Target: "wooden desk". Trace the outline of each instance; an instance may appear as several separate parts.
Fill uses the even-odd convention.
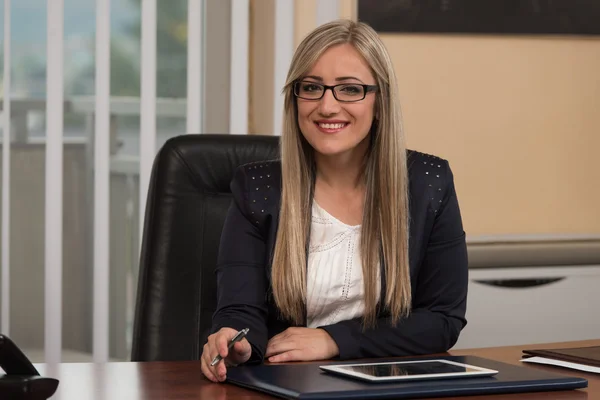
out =
[[[66,363],[53,366],[41,364],[36,366],[42,375],[58,378],[60,382],[57,392],[51,399],[55,400],[118,400],[123,399],[132,400],[185,399],[222,400],[229,399],[244,400],[273,399],[273,397],[227,384],[214,384],[203,378],[199,362],[181,362],[113,363],[102,364],[83,363]],[[481,399],[501,400],[508,399],[521,399],[525,400],[538,399],[570,400],[575,399],[600,399],[600,375],[545,366],[528,364],[527,367],[563,373],[563,374],[588,378],[589,385],[588,389],[557,392],[546,392],[512,395],[470,396],[462,399],[474,400]],[[525,348],[538,348],[590,346],[600,345],[600,340],[575,342],[451,351],[451,355],[475,355],[520,366],[521,350]],[[454,397],[445,399],[458,399]]]

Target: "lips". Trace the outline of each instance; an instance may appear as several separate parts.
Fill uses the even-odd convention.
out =
[[[349,123],[344,121],[316,121],[315,124],[319,130],[325,133],[336,133],[342,130],[349,125]]]

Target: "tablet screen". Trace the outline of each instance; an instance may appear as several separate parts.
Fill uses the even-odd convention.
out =
[[[466,377],[483,376],[489,376],[497,373],[497,371],[470,365],[447,360],[435,359],[437,360],[407,361],[390,362],[382,363],[354,364],[348,364],[321,366],[320,368],[326,371],[344,375],[368,380],[377,381],[427,379],[436,379]]]
[[[340,369],[356,372],[375,377],[394,376],[433,374],[458,373],[472,371],[477,371],[472,369],[462,366],[445,363],[438,361],[426,361],[428,362],[410,363],[405,363],[366,365],[360,365],[344,367],[345,366],[339,366]]]

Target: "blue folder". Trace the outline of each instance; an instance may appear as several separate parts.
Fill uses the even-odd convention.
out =
[[[587,387],[587,379],[567,376],[541,370],[526,366],[518,366],[473,356],[443,356],[417,359],[445,359],[492,369],[500,372],[492,377],[467,378],[386,383],[371,383],[327,373],[319,369],[319,365],[332,364],[344,364],[327,362],[304,364],[243,366],[228,369],[227,382],[287,399],[392,399],[423,398],[457,396],[520,393],[577,389]],[[397,359],[377,360],[377,362],[398,361]]]

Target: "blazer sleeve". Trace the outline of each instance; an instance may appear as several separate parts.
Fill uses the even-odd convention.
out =
[[[248,363],[262,362],[268,339],[267,321],[268,307],[266,298],[268,285],[265,269],[266,245],[264,235],[257,226],[248,219],[247,200],[248,193],[246,189],[247,181],[244,167],[238,167],[231,185],[233,200],[228,211],[221,236],[216,269],[217,287],[217,305],[213,318],[211,331],[214,333],[223,327],[227,327],[239,330],[249,327],[249,332],[246,337],[252,348],[252,354]]]
[[[452,172],[445,161],[446,186],[442,205],[435,214],[433,226],[418,274],[416,288],[413,288],[413,307],[410,315],[393,326],[389,317],[379,318],[375,327],[370,329],[364,329],[360,318],[320,327],[327,331],[339,347],[341,359],[414,355],[444,352],[451,348],[457,340],[461,329],[467,324],[465,320],[468,279],[468,264],[466,244],[458,202],[454,186]]]

